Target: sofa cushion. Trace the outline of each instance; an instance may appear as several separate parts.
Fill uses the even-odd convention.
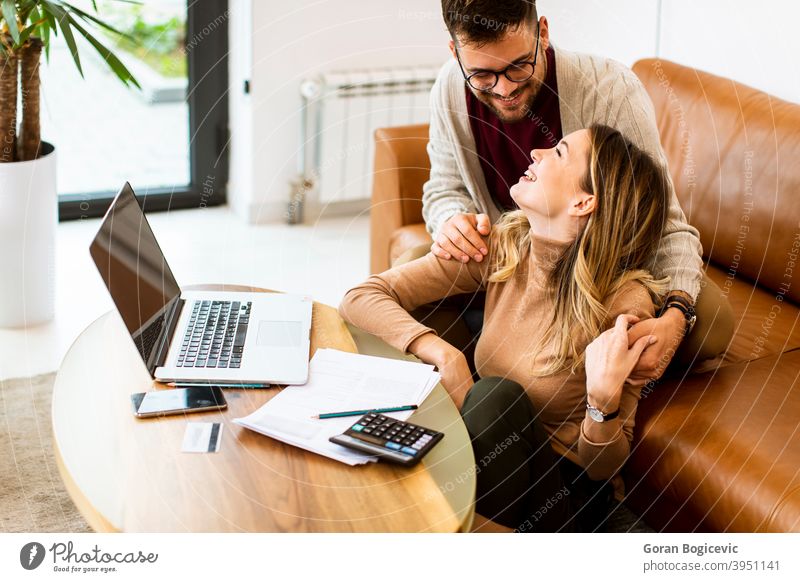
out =
[[[685,379],[664,383],[644,392],[637,413],[634,445],[626,470],[627,502],[652,526],[665,531],[800,532],[800,429],[797,413],[800,408],[800,354],[800,350],[728,366],[702,374],[688,375]]]
[[[775,293],[753,285],[748,280],[735,276],[712,265],[707,268],[706,273],[711,280],[718,285],[731,304],[734,314],[734,334],[731,342],[723,357],[723,364],[742,362],[780,353],[784,351],[800,348],[800,309],[788,301],[778,300]]]
[[[782,100],[737,82],[662,60],[646,59],[636,63],[633,69],[644,85],[653,102],[662,143],[678,197],[690,223],[699,229],[704,254],[725,270],[729,269],[777,293],[783,293],[795,302],[800,300],[800,171],[800,105]]]
[[[406,252],[416,247],[423,245],[431,246],[432,240],[425,227],[425,223],[416,223],[403,226],[395,230],[391,236],[389,245],[390,263],[393,265],[396,259]]]

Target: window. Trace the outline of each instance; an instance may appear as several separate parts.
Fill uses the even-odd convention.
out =
[[[42,136],[56,146],[58,165],[59,213],[61,220],[102,216],[125,181],[129,181],[148,211],[209,206],[224,203],[227,179],[228,129],[228,19],[227,0],[154,0],[138,4],[108,0],[98,3],[101,18],[136,39],[136,44],[108,32],[96,36],[125,63],[142,86],[142,91],[127,88],[113,75],[96,51],[85,43],[79,46],[85,79],[81,78],[62,39],[56,39],[51,48],[50,61],[42,63]]]

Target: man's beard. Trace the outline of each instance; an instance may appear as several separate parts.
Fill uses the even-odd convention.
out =
[[[530,96],[526,99],[522,100],[513,110],[502,109],[496,105],[497,100],[492,93],[473,91],[478,100],[491,109],[494,113],[503,123],[510,124],[517,123],[527,118],[531,115],[531,109],[537,93],[535,79],[531,80],[515,90],[511,96],[516,97],[529,90]]]

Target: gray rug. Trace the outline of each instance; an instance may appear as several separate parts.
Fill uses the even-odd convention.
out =
[[[51,408],[51,398],[55,374],[47,374],[29,378],[0,381],[0,532],[91,532],[91,529],[72,502],[64,487],[55,462],[52,443]]]

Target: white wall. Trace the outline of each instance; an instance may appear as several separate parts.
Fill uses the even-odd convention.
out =
[[[630,66],[638,59],[656,56],[739,81],[791,101],[800,102],[800,35],[796,32],[800,19],[800,3],[789,0],[768,0],[759,2],[741,0],[539,0],[537,4],[540,15],[548,16],[553,42],[565,48],[604,55],[618,60]]]
[[[290,3],[259,0],[231,0],[231,176],[228,193],[230,203],[239,215],[251,222],[283,221],[288,202],[290,181],[296,174],[299,139],[300,81],[324,70],[438,64],[449,58],[447,33],[441,18],[439,0],[296,0]],[[657,56],[735,79],[789,100],[800,102],[800,37],[794,29],[800,20],[800,5],[788,0],[771,0],[759,3],[742,0],[538,0],[539,13],[549,18],[552,41],[560,47],[608,56],[630,65],[640,58]],[[242,95],[243,79],[251,78],[252,94]]]
[[[228,196],[231,204],[238,214],[253,222],[282,221],[288,204],[289,183],[297,171],[297,152],[299,144],[300,81],[321,71],[356,68],[440,64],[449,56],[446,29],[440,17],[440,4],[435,0],[379,0],[361,1],[329,0],[296,0],[289,2],[230,0],[231,5],[252,4],[252,90],[249,98],[240,98],[243,70],[231,80],[231,105],[247,110],[251,125],[252,141],[245,135],[236,135],[241,128],[233,124],[231,179]],[[231,31],[237,27],[235,20],[242,15],[234,9],[232,13]],[[231,60],[243,57],[232,45]],[[246,149],[251,144],[248,161]],[[240,44],[238,51],[247,49]]]
[[[787,0],[767,0],[759,2],[740,0],[668,0],[663,3],[661,57],[736,80],[794,102],[800,102],[800,35],[797,28],[800,23],[800,3]]]
[[[539,15],[547,17],[552,41],[555,45],[565,49],[602,55],[619,61],[629,66],[644,56],[652,56],[656,54],[657,19],[658,4],[657,0],[538,0],[537,5]]]

